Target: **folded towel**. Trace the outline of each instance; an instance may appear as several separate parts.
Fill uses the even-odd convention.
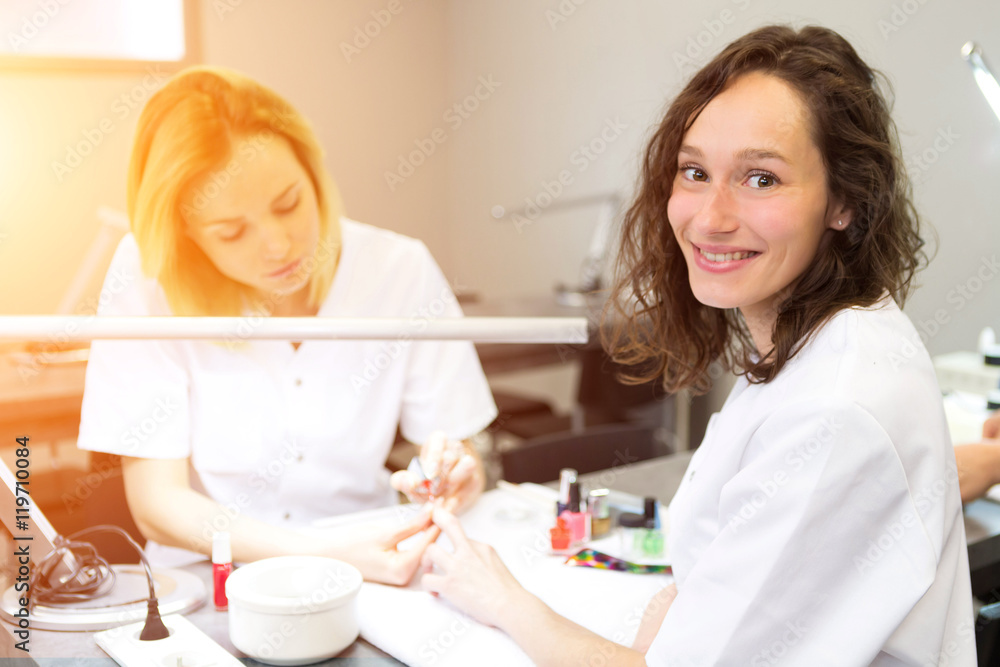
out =
[[[644,608],[652,596],[673,581],[669,575],[653,574],[639,575],[615,571],[565,566],[566,557],[549,554],[548,529],[553,525],[555,491],[537,486],[541,498],[550,491],[552,502],[543,502],[499,489],[487,493],[460,519],[470,538],[491,544],[520,583],[560,614],[606,638],[628,645],[634,640]],[[404,588],[365,583],[357,599],[361,634],[369,642],[403,662],[414,666],[531,665],[531,661],[505,633],[477,622],[444,601],[421,590],[419,578]],[[365,523],[400,520],[401,507],[363,513]],[[438,541],[450,550],[446,536]]]

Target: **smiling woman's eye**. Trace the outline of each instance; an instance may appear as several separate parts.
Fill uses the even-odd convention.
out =
[[[690,180],[698,182],[703,182],[707,181],[708,177],[704,170],[698,167],[687,165],[680,167],[680,170],[684,177]]]
[[[753,172],[748,177],[747,182],[750,187],[757,189],[767,189],[773,187],[778,182],[776,177],[772,174],[768,172]]]

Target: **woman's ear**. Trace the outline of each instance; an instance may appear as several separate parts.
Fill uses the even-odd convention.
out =
[[[839,231],[845,230],[851,224],[853,217],[853,212],[841,204],[837,203],[829,209],[827,217],[827,226],[831,229]]]

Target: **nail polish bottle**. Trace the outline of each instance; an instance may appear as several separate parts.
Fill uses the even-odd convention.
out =
[[[644,502],[645,533],[643,536],[643,553],[648,556],[655,557],[663,556],[664,542],[664,537],[660,527],[660,523],[657,500],[653,497],[645,497]]]
[[[569,468],[565,468],[560,470],[560,487],[556,510],[556,517],[561,516],[564,511],[568,508],[570,489],[570,485],[577,481],[577,470]]]
[[[642,536],[646,524],[644,514],[634,513],[621,513],[618,518],[618,522],[621,528],[620,534],[621,542],[621,550],[627,560],[636,561],[642,559]]]
[[[569,548],[571,540],[571,534],[565,519],[558,516],[556,526],[550,529],[550,536],[552,551],[557,552],[564,551]]]
[[[225,611],[228,607],[228,600],[226,595],[225,586],[227,580],[232,571],[232,562],[230,537],[228,532],[214,532],[212,543],[213,595],[214,604],[217,611]]]
[[[664,546],[664,536],[661,530],[656,499],[648,496],[644,501],[644,510],[643,514],[633,513],[623,513],[619,518],[619,523],[622,527],[622,550],[632,559],[640,559],[650,557],[657,558],[663,556]]]
[[[580,487],[578,481],[573,481],[570,485],[568,507],[560,515],[566,522],[570,530],[572,542],[575,544],[585,541],[589,539],[589,515],[586,511],[581,509]]]
[[[602,537],[608,533],[611,527],[610,508],[608,502],[608,489],[595,489],[590,492],[588,499],[588,513],[590,514],[591,538],[598,538]]]

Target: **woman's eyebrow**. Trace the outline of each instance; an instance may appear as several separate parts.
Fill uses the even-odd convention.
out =
[[[734,153],[734,158],[738,161],[744,162],[749,161],[769,159],[776,159],[791,165],[790,160],[780,153],[774,150],[748,147],[738,150]],[[698,148],[687,144],[681,146],[678,152],[689,155],[696,158],[703,159],[705,154]]]
[[[738,161],[749,161],[771,159],[776,159],[791,165],[789,160],[781,154],[772,150],[756,148],[745,148],[733,154]]]

